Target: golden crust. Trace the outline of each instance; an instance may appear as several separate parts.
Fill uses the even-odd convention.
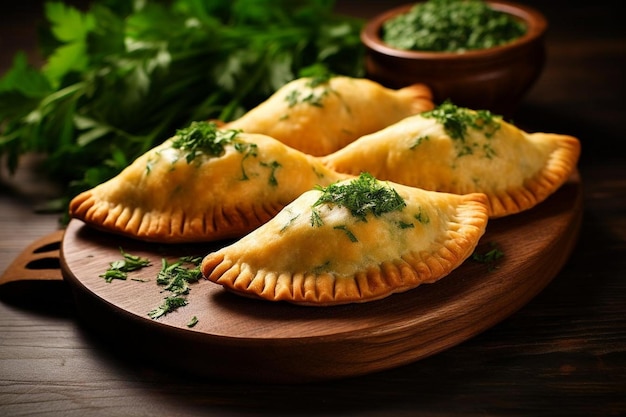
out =
[[[300,305],[323,306],[372,301],[412,289],[424,283],[432,283],[447,275],[471,255],[485,230],[488,219],[486,195],[478,193],[463,195],[440,193],[389,183],[406,200],[406,206],[400,211],[390,212],[377,216],[371,215],[364,221],[354,217],[346,207],[332,205],[317,206],[324,223],[320,227],[311,224],[312,206],[322,193],[318,190],[308,191],[284,208],[276,217],[236,242],[206,256],[200,268],[205,277],[231,291],[244,296],[274,301],[284,301]]]
[[[203,155],[188,163],[180,150],[172,147],[172,138],[141,156],[114,178],[78,195],[70,202],[69,213],[71,217],[79,219],[96,228],[146,241],[169,243],[204,242],[239,237],[269,220],[287,204],[315,185],[326,185],[348,176],[328,169],[313,157],[292,149],[278,141],[264,135],[239,133],[242,142],[256,145],[255,155],[246,155],[231,145],[225,147],[225,153],[217,158]]]
[[[379,178],[429,190],[461,194],[478,192],[485,193],[490,199],[490,218],[502,217],[530,209],[543,201],[565,183],[575,170],[580,153],[580,142],[572,136],[546,133],[527,133],[513,125],[501,120],[501,127],[491,137],[478,130],[470,129],[464,144],[471,146],[470,152],[459,148],[458,140],[452,139],[435,119],[414,115],[372,134],[363,136],[344,148],[321,158],[325,165],[334,170],[354,175],[366,171]]]
[[[408,116],[432,109],[434,106],[430,89],[424,85],[417,84],[396,90],[390,89],[370,80],[340,76],[330,78],[329,83],[323,83],[314,87],[310,87],[311,78],[301,78],[286,84],[265,101],[236,120],[225,124],[223,127],[268,135],[300,151],[317,156],[329,154],[343,147],[357,138],[381,129]]]

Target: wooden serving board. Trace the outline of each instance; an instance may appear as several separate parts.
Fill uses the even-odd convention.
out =
[[[159,364],[205,376],[230,379],[286,383],[329,379],[360,375],[403,365],[459,344],[508,317],[540,292],[560,270],[573,249],[582,217],[582,186],[578,174],[547,200],[530,211],[490,222],[478,248],[478,252],[487,252],[494,243],[505,253],[493,270],[490,265],[469,259],[451,274],[434,284],[426,284],[408,292],[370,303],[330,307],[307,307],[244,298],[228,292],[207,279],[191,284],[187,305],[154,320],[147,314],[160,305],[169,293],[155,282],[163,257],[171,262],[188,255],[203,256],[219,245],[169,245],[148,244],[97,231],[76,220],[70,222],[61,243],[61,271],[73,292],[81,316],[89,327],[104,337]],[[113,261],[121,258],[120,248],[129,253],[149,258],[153,265],[129,274],[132,279],[107,282],[101,276]],[[187,326],[194,315],[199,320],[193,328]]]

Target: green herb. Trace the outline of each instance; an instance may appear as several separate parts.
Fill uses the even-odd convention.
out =
[[[458,151],[458,156],[473,154],[477,144],[467,142],[467,135],[470,128],[481,131],[486,138],[491,138],[501,126],[502,117],[493,114],[487,110],[473,110],[466,108],[457,106],[447,100],[434,109],[420,114],[426,118],[433,118],[444,127],[444,129],[451,138],[456,140],[455,145]],[[491,158],[495,155],[495,151],[491,148],[489,144],[483,144],[480,148],[482,149],[486,157]]]
[[[430,219],[427,214],[423,213],[421,207],[420,208],[418,213],[414,215],[414,218],[419,222],[423,224],[428,224],[430,221]]]
[[[472,260],[478,262],[483,263],[488,265],[488,270],[491,271],[497,269],[496,262],[504,256],[504,252],[498,247],[496,243],[490,242],[491,249],[483,253],[480,253],[476,251],[472,254]]]
[[[398,226],[400,229],[404,229],[413,228],[415,227],[413,223],[403,222],[405,221],[400,221],[398,222]]]
[[[276,161],[274,161],[270,163],[261,163],[261,165],[270,169],[271,170],[268,182],[271,186],[277,186],[278,182],[275,176],[276,170],[281,167],[281,164]]]
[[[204,257],[200,256],[194,256],[190,255],[188,256],[183,256],[178,259],[183,262],[190,263],[196,266],[200,265]]]
[[[527,30],[525,24],[511,15],[493,9],[483,0],[429,0],[414,5],[409,11],[386,21],[383,25],[383,32],[382,37],[384,42],[396,48],[406,50],[445,52],[461,52],[472,50],[489,48],[508,43],[524,35]]]
[[[130,254],[126,252],[120,247],[119,249],[123,259],[111,262],[106,272],[99,276],[105,278],[106,282],[110,282],[114,279],[127,280],[127,273],[138,270],[151,264],[149,259]]]
[[[171,136],[176,129],[198,120],[232,120],[260,103],[281,87],[309,69],[309,73],[329,72],[353,76],[364,76],[363,56],[365,51],[358,38],[364,20],[334,14],[334,1],[322,0],[224,0],[122,1],[94,0],[85,13],[61,2],[45,2],[45,22],[39,43],[45,63],[41,69],[28,65],[25,52],[17,54],[11,68],[0,80],[0,155],[11,173],[17,168],[21,155],[35,151],[47,155],[42,167],[47,176],[64,187],[55,208],[64,210],[70,198],[113,177],[137,157]]]
[[[317,226],[321,225],[322,221],[320,216],[316,209],[319,205],[326,204],[342,206],[347,208],[351,214],[361,220],[366,221],[366,216],[371,213],[376,217],[388,212],[402,210],[406,205],[405,201],[393,188],[378,180],[368,173],[362,173],[359,177],[346,183],[341,184],[337,183],[332,184],[326,187],[315,187],[323,193],[312,207],[312,216],[311,221],[312,225]]]
[[[148,314],[151,319],[156,319],[167,314],[168,313],[176,310],[180,307],[187,305],[188,301],[185,297],[177,296],[167,296],[164,301],[157,309],[151,310]]]
[[[188,284],[192,282],[197,282],[202,276],[202,275],[199,265],[192,268],[185,267],[182,261],[178,261],[171,264],[164,258],[162,258],[162,265],[161,269],[157,275],[157,284],[164,286],[166,290],[178,295],[188,294],[189,288]]]
[[[411,150],[416,148],[418,146],[425,141],[430,140],[430,137],[427,135],[423,135],[416,138],[415,142],[410,146],[410,148]]]
[[[334,229],[343,231],[352,243],[358,242],[358,240],[354,234],[344,225],[338,225],[333,227]]]
[[[211,156],[219,156],[223,154],[225,146],[233,143],[240,132],[239,130],[219,130],[214,122],[203,121],[199,122],[193,122],[187,127],[182,129],[178,129],[175,136],[172,141],[172,147],[187,152],[186,156],[186,160],[189,164],[200,154]]]
[[[191,328],[195,326],[198,322],[198,318],[195,316],[193,316],[187,324],[187,327]]]
[[[222,155],[226,146],[232,145],[236,151],[244,155],[241,162],[242,180],[249,179],[244,167],[244,163],[247,158],[257,156],[258,148],[257,144],[245,142],[239,139],[240,130],[220,130],[214,122],[204,121],[192,122],[187,128],[179,129],[172,141],[172,147],[186,152],[185,158],[187,163],[191,163],[200,155],[204,155],[216,157]],[[147,169],[150,170],[151,161],[148,161]]]
[[[288,103],[289,107],[292,107],[300,103],[305,103],[317,107],[323,107],[323,99],[332,92],[329,82],[332,77],[332,74],[323,72],[311,78],[305,85],[312,89],[309,93],[305,95],[299,90],[295,88],[287,93],[285,99]]]

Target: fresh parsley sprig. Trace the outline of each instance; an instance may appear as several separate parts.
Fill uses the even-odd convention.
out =
[[[363,76],[363,48],[358,37],[364,21],[333,13],[334,2],[326,0],[233,0],[186,0],[139,2],[95,0],[85,13],[61,2],[45,2],[46,25],[41,32],[40,44],[45,64],[40,68],[30,67],[24,53],[17,54],[12,66],[0,80],[0,153],[11,173],[15,171],[23,154],[38,152],[46,156],[42,167],[47,176],[63,187],[62,195],[50,209],[64,210],[73,196],[113,177],[137,157],[171,136],[176,129],[197,120],[232,120],[258,104],[308,68],[321,68],[327,73]]]

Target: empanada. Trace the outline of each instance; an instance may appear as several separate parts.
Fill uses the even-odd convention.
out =
[[[335,76],[328,79],[322,78],[301,78],[290,82],[278,90],[264,102],[249,111],[240,118],[224,125],[225,128],[240,129],[246,132],[266,134],[300,151],[317,156],[329,154],[343,147],[357,138],[381,129],[406,117],[427,110],[431,110],[434,106],[430,89],[424,85],[418,84],[395,90],[387,88],[371,80],[341,76]]]
[[[178,131],[177,135],[139,157],[117,176],[75,197],[70,203],[69,214],[95,227],[142,240],[167,243],[211,241],[227,238],[239,237],[264,223],[301,194],[317,184],[325,185],[347,177],[325,167],[313,157],[293,149],[268,136],[217,128],[213,122],[194,122],[187,128]]]
[[[205,256],[200,269],[206,278],[238,294],[250,297],[305,305],[324,306],[371,301],[409,290],[423,283],[432,283],[447,275],[470,256],[485,230],[488,219],[487,196],[479,193],[461,195],[433,192],[392,183],[381,182],[366,173],[357,177],[306,192],[278,213],[273,219],[232,244]]]
[[[565,135],[545,133],[527,133],[487,111],[476,111],[459,107],[447,102],[430,111],[410,117],[372,134],[364,136],[337,152],[320,158],[330,169],[355,175],[361,172],[369,172],[377,178],[429,190],[461,194],[479,192],[486,193],[490,201],[490,218],[502,217],[530,209],[544,200],[561,186],[575,170],[580,152],[580,144],[577,138]]]

